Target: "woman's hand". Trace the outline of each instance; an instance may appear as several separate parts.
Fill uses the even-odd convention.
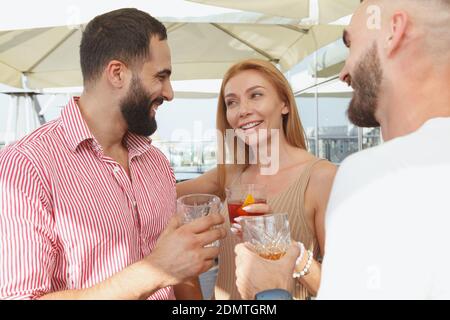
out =
[[[262,215],[266,214],[271,213],[271,209],[269,205],[264,203],[256,203],[258,204],[253,204],[246,206],[242,208],[247,214],[246,216],[253,216]],[[234,220],[238,223],[233,223],[231,228],[231,232],[235,235],[242,240],[242,226],[240,223],[242,217],[238,217]]]

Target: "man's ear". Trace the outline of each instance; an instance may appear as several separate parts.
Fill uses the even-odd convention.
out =
[[[409,21],[409,17],[407,13],[403,11],[396,11],[391,18],[390,22],[389,31],[384,42],[384,47],[386,51],[387,56],[391,56],[391,55],[395,54],[402,45],[406,38]]]
[[[116,60],[111,60],[106,67],[104,72],[105,72],[106,77],[111,85],[114,87],[119,89],[123,87],[126,83],[126,81],[128,69],[124,63],[120,61]]]

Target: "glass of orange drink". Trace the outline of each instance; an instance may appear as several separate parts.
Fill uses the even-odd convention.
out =
[[[257,184],[237,184],[239,185],[234,185],[225,189],[227,201],[230,223],[236,223],[235,218],[241,216],[256,216],[263,215],[265,212],[255,212],[249,213],[243,210],[244,207],[251,204],[267,203],[267,193],[265,185]]]

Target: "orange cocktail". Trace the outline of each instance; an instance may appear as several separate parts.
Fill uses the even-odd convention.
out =
[[[231,223],[235,223],[235,218],[241,216],[257,216],[265,214],[264,212],[254,212],[250,213],[243,210],[243,207],[245,207],[244,203],[245,202],[241,201],[240,202],[236,202],[228,203],[228,208],[229,218]],[[255,202],[248,204],[253,204],[266,203],[266,199],[255,199]]]
[[[252,204],[256,204],[267,203],[266,189],[265,185],[251,184],[242,184],[230,187],[226,189],[227,200],[230,223],[235,223],[235,218],[241,216],[257,216],[265,214],[265,212],[246,212],[243,208],[247,206]]]

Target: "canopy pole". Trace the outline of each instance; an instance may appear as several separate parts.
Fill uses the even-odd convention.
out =
[[[310,30],[312,31],[312,35],[314,42],[315,47],[314,56],[314,84],[315,88],[314,92],[315,102],[315,153],[316,157],[319,157],[319,102],[318,98],[319,94],[318,89],[318,52],[317,54],[318,48],[317,41],[316,39],[314,30]]]
[[[9,144],[15,140],[15,125],[17,121],[18,103],[14,103],[19,99],[16,95],[9,95],[10,101],[8,111],[8,118],[7,120],[5,133],[4,140],[5,145]],[[13,116],[15,115],[16,117]]]
[[[363,128],[359,127],[358,128],[358,151],[362,151],[363,149],[363,143],[364,135],[363,137],[364,131],[363,133]]]
[[[315,126],[316,124],[315,131],[315,153],[316,157],[320,157],[319,152],[319,104],[319,100],[318,67],[318,45],[317,40],[315,34],[314,28],[311,28],[311,33],[314,43],[315,48],[314,55],[314,83],[315,91],[314,89],[315,107]],[[313,24],[318,24],[320,16],[319,9],[318,0],[310,0],[309,3],[310,14],[310,18]]]
[[[45,124],[46,122],[44,115],[41,113],[42,109],[38,100],[36,94],[32,94],[31,96],[30,94],[31,103],[32,103],[40,124],[41,125]]]

